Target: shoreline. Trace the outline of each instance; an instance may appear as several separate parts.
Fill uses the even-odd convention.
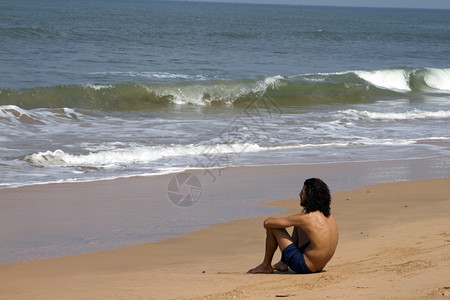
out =
[[[79,184],[94,182],[98,182],[114,180],[118,180],[143,177],[166,176],[170,176],[178,173],[195,171],[214,172],[220,170],[246,167],[255,168],[279,167],[288,166],[299,166],[324,165],[347,164],[370,163],[387,163],[391,161],[426,160],[438,160],[443,158],[449,160],[450,155],[446,153],[435,153],[432,155],[420,155],[416,153],[417,156],[399,159],[397,158],[379,158],[350,160],[339,160],[335,161],[331,160],[308,162],[297,162],[287,163],[283,162],[272,163],[244,164],[240,165],[205,167],[194,167],[180,168],[176,171],[167,171],[160,173],[148,173],[124,175],[111,177],[69,180],[60,181],[13,183],[0,183],[0,191],[4,189],[13,189],[36,186],[59,184],[68,184],[72,183]],[[450,143],[447,138],[433,137],[429,139],[422,139],[427,142],[416,143],[417,145],[422,144],[432,145],[436,144],[444,148],[450,148]]]
[[[292,299],[319,299],[330,297],[342,299],[359,298],[383,299],[387,298],[408,299],[447,298],[450,294],[446,275],[450,270],[450,234],[448,230],[450,223],[447,213],[450,202],[450,178],[370,185],[362,188],[333,194],[332,211],[338,222],[340,240],[336,253],[323,272],[309,275],[299,275],[278,273],[273,275],[244,275],[247,270],[259,263],[263,256],[264,234],[261,224],[266,217],[251,218],[216,224],[179,237],[171,238],[161,241],[117,249],[65,257],[0,265],[0,298],[21,299],[131,298],[186,299],[255,299],[270,297],[288,297]],[[296,198],[263,204],[283,209],[282,215],[294,213],[299,209]]]
[[[289,199],[297,196],[303,180],[310,177],[321,177],[329,186],[332,193],[378,183],[443,178],[450,173],[450,160],[448,156],[438,158],[397,161],[383,161],[348,163],[299,164],[268,166],[252,166],[232,167],[208,173],[209,170],[191,170],[187,171],[199,179],[201,186],[201,196],[197,203],[189,207],[177,207],[168,197],[168,185],[175,174],[78,183],[62,183],[30,186],[0,190],[0,237],[3,242],[0,246],[0,265],[13,262],[73,255],[119,248],[181,236],[211,225],[236,220],[271,215],[281,211],[277,208],[261,205],[280,199]]]

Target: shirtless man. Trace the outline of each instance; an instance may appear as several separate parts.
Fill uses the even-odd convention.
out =
[[[300,205],[304,208],[301,213],[283,218],[269,218],[264,221],[264,227],[266,231],[265,255],[262,263],[247,272],[253,274],[264,273],[271,274],[274,270],[283,271],[288,271],[288,267],[297,273],[305,274],[321,271],[332,257],[337,246],[338,240],[338,232],[335,219],[330,212],[330,207],[331,197],[328,187],[322,180],[315,178],[311,178],[306,180],[300,194]],[[272,261],[275,251],[279,247],[282,254],[281,260],[272,267]],[[285,228],[294,226],[292,236],[289,235]]]

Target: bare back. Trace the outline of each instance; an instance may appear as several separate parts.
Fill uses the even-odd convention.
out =
[[[337,246],[339,236],[335,219],[332,214],[327,218],[321,212],[317,211],[306,214],[300,214],[302,220],[297,228],[299,235],[297,240],[300,246],[309,240],[310,244],[304,253],[305,262],[311,271],[318,271],[322,270],[334,254]]]

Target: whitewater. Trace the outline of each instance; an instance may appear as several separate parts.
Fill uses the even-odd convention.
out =
[[[0,167],[5,175],[1,187],[13,187],[37,183],[88,181],[132,176],[165,174],[191,169],[224,169],[232,166],[274,164],[377,160],[430,157],[449,154],[450,94],[446,86],[449,69],[391,69],[296,75],[288,77],[279,75],[260,79],[247,79],[214,81],[200,80],[177,83],[151,84],[132,83],[103,86],[95,85],[45,87],[28,90],[2,90],[0,112],[2,152],[0,158]],[[33,101],[26,104],[31,94]]]

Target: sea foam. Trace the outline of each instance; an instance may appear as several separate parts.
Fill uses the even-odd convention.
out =
[[[403,120],[426,119],[443,119],[450,118],[450,110],[430,111],[426,111],[415,109],[410,111],[402,112],[380,112],[360,111],[353,109],[342,111],[339,112],[345,115],[356,118],[360,118],[376,120],[383,120],[390,121]]]
[[[67,153],[60,149],[53,151],[37,152],[25,157],[26,161],[35,166],[69,166],[109,168],[125,166],[131,164],[140,164],[173,157],[182,156],[194,156],[211,155],[216,156],[234,153],[255,152],[260,151],[260,147],[256,144],[220,144],[218,145],[182,145],[160,146],[142,146],[94,152],[86,154],[73,154]]]

